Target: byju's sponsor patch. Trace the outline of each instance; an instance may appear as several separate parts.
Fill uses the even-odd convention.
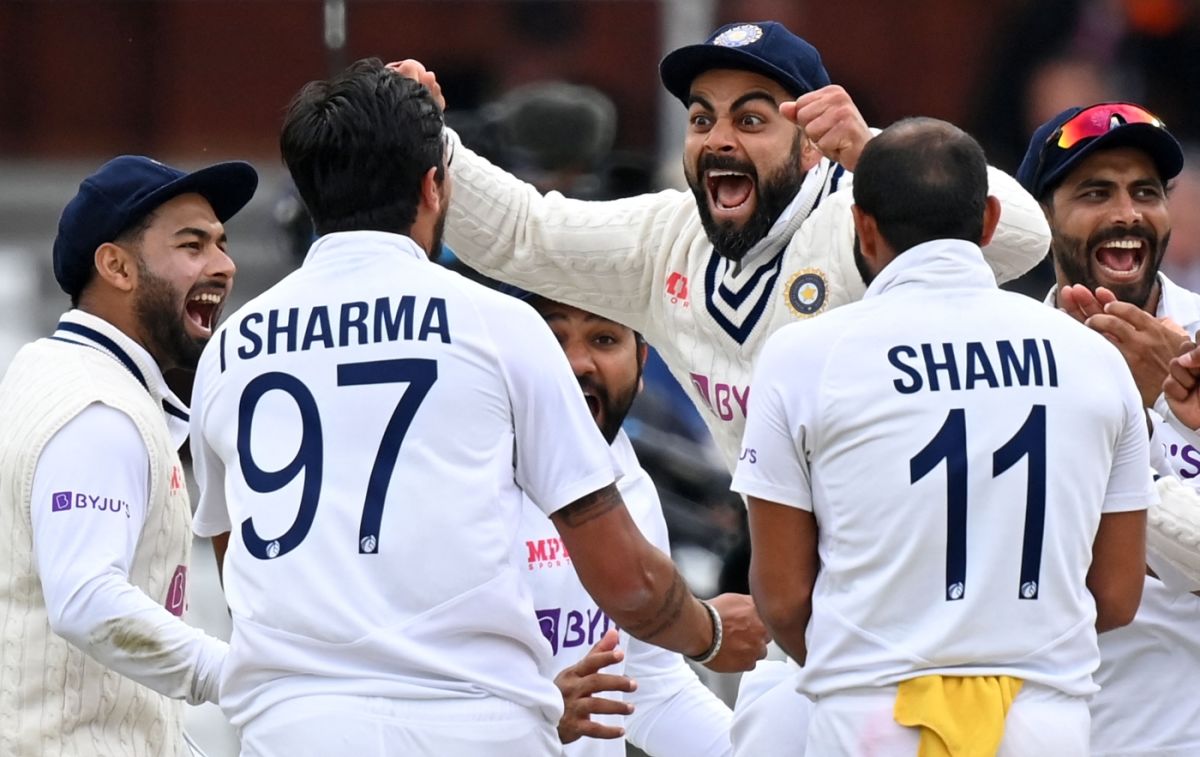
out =
[[[51,512],[59,512],[71,510],[90,510],[118,514],[123,512],[127,518],[131,517],[128,503],[122,499],[92,495],[80,492],[61,491],[51,494]]]

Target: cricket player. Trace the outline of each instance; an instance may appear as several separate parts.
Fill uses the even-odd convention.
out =
[[[1096,634],[1129,623],[1138,605],[1144,569],[1145,507],[1156,498],[1149,473],[1146,429],[1139,394],[1117,350],[1099,335],[1021,295],[999,291],[979,249],[994,233],[1000,204],[987,194],[985,155],[972,138],[946,122],[914,118],[889,127],[864,149],[853,191],[859,267],[868,286],[864,299],[809,323],[788,326],[770,339],[755,368],[755,399],[733,488],[748,496],[753,551],[750,586],[774,639],[802,666],[798,689],[815,699],[808,731],[808,755],[912,755],[936,742],[947,753],[1032,757],[1088,753],[1088,697],[1098,689],[1091,676],[1100,662]]]
[[[1151,544],[1165,544],[1167,552],[1152,549],[1141,604],[1132,624],[1100,637],[1101,665],[1095,677],[1102,690],[1092,699],[1092,754],[1115,756],[1182,755],[1200,753],[1200,698],[1180,696],[1200,675],[1200,598],[1192,594],[1200,585],[1179,569],[1200,565],[1194,530],[1200,522],[1200,508],[1194,491],[1200,458],[1200,435],[1175,420],[1162,391],[1170,362],[1200,327],[1200,296],[1177,285],[1159,270],[1172,231],[1167,184],[1182,170],[1184,157],[1179,143],[1153,113],[1134,103],[1109,102],[1067,109],[1037,128],[1017,176],[1040,202],[1051,227],[1051,247],[1057,282],[1046,301],[1067,311],[1118,346],[1136,383],[1152,429],[1151,452],[1159,475],[1161,506],[1150,509]]]
[[[783,325],[815,316],[860,297],[864,288],[853,263],[853,230],[848,189],[858,154],[872,134],[844,89],[831,83],[817,50],[779,23],[734,23],[716,30],[705,42],[676,49],[661,62],[661,82],[689,110],[682,162],[690,191],[666,191],[610,202],[574,201],[553,193],[543,195],[464,148],[451,168],[457,195],[447,220],[446,241],[462,260],[487,275],[626,324],[645,335],[700,410],[731,472],[737,459],[750,393],[750,367],[768,336]],[[1003,205],[999,230],[985,255],[1001,282],[1020,275],[1044,257],[1049,233],[1037,204],[1010,176],[991,170],[988,184]],[[435,78],[417,61],[404,61],[395,68],[436,88]]]
[[[222,707],[241,734],[243,755],[548,755],[562,753],[556,730],[564,704],[550,677],[550,650],[539,630],[527,586],[512,556],[524,492],[553,521],[583,583],[609,618],[634,636],[691,655],[718,670],[746,669],[766,652],[762,636],[723,626],[719,611],[693,597],[668,559],[641,536],[615,489],[613,463],[565,360],[541,319],[525,305],[430,263],[455,186],[447,170],[455,160],[439,108],[427,90],[371,59],[358,62],[332,80],[308,83],[287,109],[280,151],[319,234],[301,267],[231,317],[201,358],[194,389],[193,452],[202,493],[195,528],[202,535],[229,534],[223,577],[234,624],[231,648],[222,679]]]
[[[218,319],[236,273],[223,224],[252,199],[258,174],[245,162],[222,163],[188,173],[143,156],[123,155],[109,161],[85,179],[61,215],[53,248],[53,275],[72,303],[51,335],[21,348],[0,383],[0,650],[0,755],[19,757],[107,755],[113,757],[190,755],[183,732],[182,703],[216,702],[228,645],[184,623],[191,542],[191,508],[178,452],[187,435],[188,409],[166,384],[164,371],[193,368]]]
[[[621,633],[581,585],[549,519],[526,497],[516,555],[530,585],[537,619],[553,653],[556,682],[564,694],[565,712],[557,730],[571,757],[623,757],[626,739],[654,757],[718,757],[731,754],[729,709],[700,680],[678,655]],[[559,303],[521,293],[546,321],[564,351],[593,416],[622,472],[617,485],[636,525],[663,554],[671,554],[667,527],[654,483],[639,463],[622,424],[639,391],[648,347],[638,333],[611,320]],[[767,635],[748,595],[724,594],[710,601],[723,609],[727,630],[735,621],[753,626],[765,641]]]

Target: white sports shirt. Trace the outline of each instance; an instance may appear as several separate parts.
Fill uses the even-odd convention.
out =
[[[1119,353],[1099,335],[1021,295],[999,291],[977,246],[963,242],[939,240],[901,253],[872,283],[862,302],[783,330],[769,341],[756,366],[756,396],[733,486],[738,492],[812,511],[818,522],[820,562],[807,636],[808,658],[798,688],[813,697],[853,687],[885,686],[920,674],[1012,675],[1080,696],[1093,692],[1092,674],[1099,662],[1094,601],[1085,583],[1101,513],[1141,509],[1156,500],[1148,468],[1148,446],[1140,398]]]
[[[749,397],[752,363],[768,336],[785,324],[810,317],[860,298],[865,288],[853,261],[851,175],[824,158],[806,177],[795,199],[766,237],[737,264],[716,254],[702,226],[693,194],[671,190],[608,202],[573,201],[553,192],[545,196],[461,146],[453,160],[454,198],[447,217],[446,242],[460,259],[489,276],[619,322],[641,332],[657,350],[699,410],[731,471],[736,464]],[[1024,273],[1044,257],[1051,237],[1043,213],[1034,199],[1007,174],[989,168],[989,191],[1003,202],[999,229],[984,254],[1001,283]]]
[[[1101,665],[1094,676],[1101,689],[1090,702],[1092,717],[1092,755],[1100,757],[1190,757],[1200,753],[1200,697],[1189,694],[1200,677],[1200,598],[1171,582],[1170,567],[1152,562],[1151,566],[1162,579],[1147,576],[1139,609],[1131,624],[1100,635]],[[1185,433],[1156,415],[1151,454],[1161,454],[1158,473],[1173,476],[1193,487],[1200,487],[1200,434]],[[1193,336],[1200,327],[1200,296],[1177,285],[1160,273],[1161,294],[1156,317],[1169,317]]]
[[[302,267],[231,316],[206,348],[196,375],[191,442],[201,494],[194,530],[205,537],[232,530],[223,578],[233,621],[231,648],[222,679],[221,705],[236,727],[286,699],[317,693],[444,700],[453,708],[492,696],[530,708],[557,725],[563,700],[549,678],[550,651],[539,632],[527,586],[511,557],[525,491],[546,515],[614,481],[611,454],[588,411],[561,349],[540,317],[529,306],[434,265],[410,238],[373,231],[329,234],[315,241]]]
[[[723,757],[731,753],[730,734],[731,713],[726,705],[707,689],[679,654],[642,642],[620,631],[620,648],[627,652],[624,661],[605,669],[605,673],[628,675],[637,682],[637,690],[624,696],[619,692],[602,692],[596,696],[631,702],[636,709],[630,717],[594,716],[593,720],[624,726],[629,741],[655,757]],[[537,620],[554,656],[553,675],[583,659],[613,623],[585,591],[550,519],[526,498],[515,557],[531,587]],[[612,444],[614,459],[623,473],[617,484],[631,516],[648,541],[669,555],[668,531],[654,482],[639,463],[627,435],[622,430]],[[564,747],[568,757],[623,757],[626,751],[623,739],[603,740],[584,737]]]

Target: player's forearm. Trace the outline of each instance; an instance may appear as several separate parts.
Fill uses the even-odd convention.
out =
[[[618,626],[640,640],[667,649],[695,657],[703,655],[712,646],[714,635],[713,622],[707,609],[694,597],[681,576],[667,557],[646,543],[640,570],[630,572],[632,578],[610,596],[611,608],[602,606]]]
[[[1014,178],[996,168],[988,167],[989,195],[997,197],[1001,203],[1001,214],[999,223],[990,244],[983,248],[984,256],[1000,283],[1014,279],[1026,272],[1043,259],[1049,250],[1050,230],[1041,208],[1031,195],[1020,186]]]
[[[758,610],[773,639],[786,653],[800,665],[804,664],[807,656],[806,633],[812,610],[811,592],[789,598],[780,592],[768,593],[770,591],[757,588],[752,580],[752,588]]]
[[[644,313],[650,249],[656,249],[671,237],[664,232],[669,204],[652,195],[613,202],[577,201],[553,193],[543,196],[536,189],[460,146],[451,169],[455,187],[445,229],[446,242],[456,255],[476,269],[502,281],[515,284],[565,303],[580,306],[608,317],[619,315],[624,319]]]
[[[49,621],[53,631],[107,667],[164,695],[193,704],[217,701],[219,676],[229,648],[226,643],[188,625],[151,600],[146,594],[116,575],[105,574],[85,582],[62,604],[54,607],[48,602]]]

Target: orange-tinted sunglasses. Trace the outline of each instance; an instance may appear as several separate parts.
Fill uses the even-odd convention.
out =
[[[1147,124],[1161,128],[1166,128],[1161,119],[1138,105],[1127,103],[1104,103],[1087,108],[1069,119],[1047,139],[1046,146],[1055,143],[1060,149],[1069,149],[1084,139],[1098,137],[1117,127],[1130,124]]]

